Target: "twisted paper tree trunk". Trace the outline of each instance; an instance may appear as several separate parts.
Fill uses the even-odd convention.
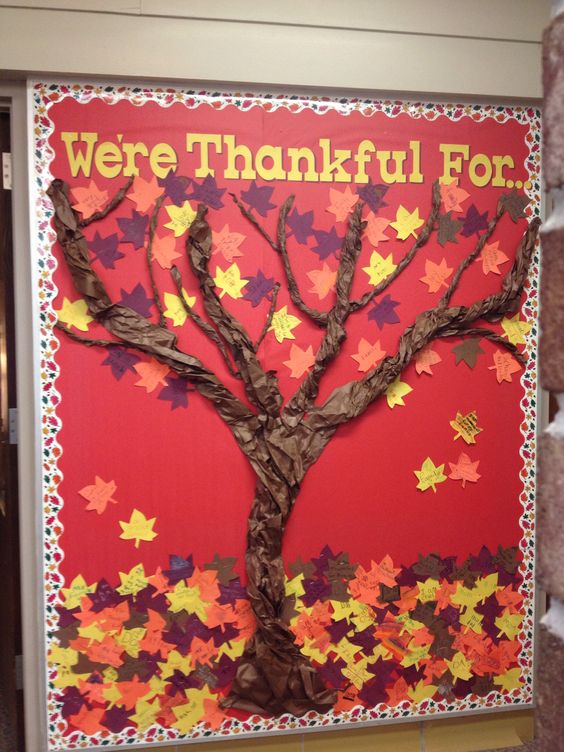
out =
[[[152,291],[160,318],[156,325],[126,306],[112,302],[101,280],[93,269],[82,228],[112,212],[124,198],[131,181],[120,190],[104,210],[83,221],[71,207],[66,184],[56,179],[47,191],[54,205],[56,232],[76,288],[88,305],[89,312],[114,338],[107,340],[84,338],[57,324],[69,337],[88,346],[131,348],[155,357],[193,385],[226,422],[257,476],[256,490],[249,517],[246,560],[249,599],[257,621],[257,631],[247,645],[225,706],[266,714],[292,713],[299,716],[312,708],[323,713],[337,700],[296,645],[283,616],[285,596],[282,551],[284,531],[307,470],[318,458],[339,426],[364,413],[401,373],[420,350],[439,337],[483,336],[508,349],[521,363],[523,359],[517,348],[479,322],[492,322],[518,310],[540,223],[533,219],[517,248],[516,258],[499,291],[467,306],[449,304],[467,268],[477,257],[509,205],[506,194],[501,197],[494,216],[471,253],[460,263],[448,288],[436,306],[419,314],[401,336],[396,353],[387,357],[369,373],[334,390],[323,404],[315,404],[321,381],[330,363],[338,356],[346,336],[346,319],[380,294],[404,271],[438,226],[440,200],[439,183],[434,184],[431,212],[418,238],[392,274],[357,301],[350,296],[364,228],[360,201],[352,214],[339,259],[335,301],[329,312],[318,311],[305,303],[292,270],[286,246],[286,218],[294,199],[290,196],[281,209],[275,242],[251,213],[234,197],[241,211],[280,257],[291,301],[315,324],[325,331],[312,369],[285,407],[275,375],[262,367],[257,352],[273,317],[279,285],[275,287],[269,313],[258,341],[254,343],[241,323],[221,303],[208,267],[211,254],[211,230],[206,220],[207,207],[200,205],[188,235],[187,252],[190,269],[200,285],[207,321],[193,311],[183,297],[180,271],[173,267],[172,278],[190,318],[217,347],[231,373],[243,381],[250,408],[237,398],[203,362],[178,348],[175,335],[166,328],[159,295],[152,270],[152,241],[157,224],[160,201],[156,206],[151,220],[147,254]]]

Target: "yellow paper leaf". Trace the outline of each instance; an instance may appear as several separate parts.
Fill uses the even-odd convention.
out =
[[[121,584],[116,590],[122,595],[134,595],[144,588],[148,585],[148,580],[145,575],[144,567],[142,563],[140,563],[132,568],[128,573],[119,572]]]
[[[140,541],[152,541],[158,534],[152,530],[156,520],[156,517],[148,519],[141,511],[134,509],[131,515],[129,522],[119,521],[122,531],[120,538],[126,540],[135,540],[135,548],[139,548]]]
[[[368,659],[364,659],[358,662],[352,662],[345,667],[341,669],[343,675],[346,676],[355,687],[360,690],[366,682],[373,678],[373,674],[367,671]]]
[[[513,317],[504,317],[501,322],[501,325],[504,331],[504,336],[514,345],[526,343],[526,336],[530,330],[532,325],[525,321],[520,319],[520,315],[518,311]]]
[[[64,648],[56,644],[49,650],[48,659],[49,663],[55,664],[69,668],[77,664],[79,659],[78,651],[71,648]]]
[[[232,299],[238,299],[243,297],[242,288],[247,286],[248,280],[241,278],[240,270],[236,262],[235,262],[224,271],[218,264],[216,271],[216,275],[214,278],[214,282],[217,288],[222,291],[218,294],[221,299],[227,293]]]
[[[65,608],[69,609],[69,610],[81,605],[81,600],[84,595],[94,592],[96,584],[88,585],[82,575],[79,574],[73,579],[68,588],[62,588],[62,592],[64,599]]]
[[[455,420],[454,420],[449,423],[456,433],[453,440],[455,440],[461,437],[468,444],[476,444],[476,437],[483,429],[476,424],[478,420],[476,411],[472,411],[465,415],[459,412],[457,412]]]
[[[430,645],[416,645],[411,641],[408,651],[401,661],[401,666],[408,667],[414,665],[418,668],[421,661],[426,660],[429,656]]]
[[[192,665],[191,658],[189,654],[185,656],[176,650],[171,650],[168,655],[166,661],[158,663],[161,670],[161,679],[165,680],[173,676],[174,672],[177,670],[186,675],[188,675],[192,670]]]
[[[102,642],[105,636],[106,632],[100,628],[96,622],[92,622],[86,626],[82,626],[78,627],[78,632],[79,636],[88,639],[93,640],[97,642]]]
[[[423,462],[420,470],[413,470],[418,480],[417,489],[424,491],[431,487],[436,494],[436,484],[441,483],[447,480],[447,477],[444,473],[444,463],[436,467],[431,458],[427,457]]]
[[[482,630],[483,615],[476,612],[473,607],[469,606],[461,613],[459,619],[461,624],[466,628],[465,631],[471,630],[477,634],[481,634]]]
[[[182,733],[188,733],[202,718],[204,714],[204,699],[212,699],[214,696],[210,694],[207,689],[189,689],[185,691],[187,701],[184,705],[173,706],[172,710],[177,720],[171,725]]]
[[[437,691],[438,687],[432,684],[424,684],[424,681],[421,679],[414,688],[408,687],[408,694],[414,703],[418,703],[433,697]]]
[[[373,251],[370,258],[369,266],[361,268],[367,273],[369,280],[369,284],[375,286],[388,277],[398,266],[393,261],[393,257],[391,253],[384,259],[377,251]]]
[[[131,720],[137,724],[137,730],[140,732],[147,730],[150,726],[154,724],[160,711],[160,703],[158,699],[154,699],[152,703],[142,697],[137,703],[135,707],[135,714],[131,715]]]
[[[206,617],[206,608],[207,604],[202,600],[199,588],[187,586],[183,579],[173,588],[175,589],[165,594],[170,604],[170,611],[176,613],[183,610],[190,614],[196,614],[201,621],[205,623]]]
[[[165,292],[163,297],[165,306],[164,315],[167,318],[171,319],[174,327],[183,326],[188,315],[180,297],[177,295],[167,292]],[[184,288],[182,292],[184,298],[189,307],[194,307],[196,300],[195,296],[189,296]]]
[[[131,657],[137,658],[140,650],[140,642],[144,637],[146,633],[146,628],[141,627],[130,629],[123,629],[120,633],[115,636],[116,643],[120,645]]]
[[[484,577],[482,577],[477,580],[473,589],[479,594],[480,603],[484,603],[485,599],[496,592],[498,585],[498,573],[496,572]]]
[[[436,592],[440,585],[439,581],[433,578],[429,578],[424,582],[419,582],[418,587],[419,591],[418,600],[422,602],[427,602],[434,601]]]
[[[304,574],[302,573],[291,579],[286,578],[285,583],[285,592],[287,596],[295,595],[297,599],[298,598],[304,595],[305,591],[303,587]]]
[[[520,667],[516,667],[500,675],[493,678],[494,684],[500,686],[502,690],[504,690],[508,692],[521,687],[525,685],[521,678],[521,673],[522,669]]]
[[[267,331],[273,331],[276,339],[280,343],[285,339],[289,339],[294,340],[295,338],[293,331],[302,321],[298,318],[288,313],[286,305],[279,310],[274,312],[271,325]]]
[[[520,631],[520,626],[524,615],[517,613],[512,614],[506,609],[503,614],[495,619],[495,624],[499,631],[497,637],[504,635],[510,640],[516,639]]]
[[[174,237],[180,237],[187,231],[196,217],[196,211],[193,210],[188,199],[179,207],[173,204],[165,207],[170,219],[170,221],[163,226],[170,229],[174,232]]]
[[[55,309],[58,320],[71,328],[73,327],[81,331],[88,331],[88,326],[94,319],[89,315],[86,301],[81,298],[73,302],[64,296],[62,305],[60,309]]]
[[[327,655],[322,652],[315,644],[315,639],[307,637],[304,637],[304,642],[300,649],[302,653],[318,663],[323,664],[327,661]]]
[[[390,383],[386,390],[386,397],[388,405],[392,409],[395,405],[405,406],[405,402],[402,398],[414,390],[406,383],[401,381],[399,376],[394,381]]]
[[[452,658],[451,660],[445,659],[446,664],[447,664],[452,675],[457,679],[468,680],[472,677],[472,670],[471,672],[472,663],[466,658],[462,652],[457,652]]]
[[[425,221],[419,217],[419,209],[417,208],[412,212],[410,212],[401,204],[397,210],[395,222],[391,222],[391,226],[395,229],[399,240],[404,240],[410,236],[417,237],[415,230],[422,226]]]

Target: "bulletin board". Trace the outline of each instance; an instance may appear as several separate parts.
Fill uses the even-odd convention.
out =
[[[535,449],[540,119],[534,108],[301,97],[39,82],[30,86],[33,133],[34,260],[40,374],[45,655],[49,750],[62,750],[174,743],[340,727],[531,705],[533,671]]]

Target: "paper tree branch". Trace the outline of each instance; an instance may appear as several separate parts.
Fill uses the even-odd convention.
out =
[[[243,379],[248,397],[257,410],[256,415],[195,357],[178,350],[175,336],[162,325],[155,325],[131,309],[113,302],[90,262],[87,243],[80,229],[91,222],[81,222],[69,203],[66,184],[55,179],[48,192],[54,204],[57,235],[77,291],[84,297],[90,313],[116,340],[86,339],[57,324],[70,338],[87,346],[127,346],[152,355],[191,383],[213,405],[230,429],[257,475],[256,491],[249,515],[246,560],[249,598],[257,621],[257,630],[247,644],[225,706],[259,713],[300,715],[311,709],[330,710],[336,698],[294,642],[294,636],[283,619],[285,596],[282,545],[285,528],[307,470],[319,457],[338,426],[364,413],[423,347],[440,337],[479,335],[504,346],[522,362],[520,351],[487,327],[478,326],[480,321],[492,322],[517,309],[538,233],[539,220],[532,221],[517,249],[515,262],[501,284],[501,290],[468,306],[449,305],[467,268],[473,263],[510,203],[502,196],[495,215],[467,258],[461,263],[443,298],[432,308],[419,314],[401,336],[396,354],[388,356],[366,376],[337,388],[321,406],[315,404],[321,378],[331,361],[337,357],[346,336],[345,324],[351,313],[364,307],[405,270],[436,228],[440,202],[439,186],[434,184],[431,211],[422,232],[392,275],[358,301],[350,298],[355,269],[360,254],[363,226],[360,203],[353,211],[343,244],[337,274],[335,303],[326,314],[306,306],[292,271],[286,246],[286,218],[294,199],[288,198],[280,210],[276,243],[253,216],[235,197],[241,211],[280,256],[291,299],[300,310],[325,331],[312,370],[281,413],[282,398],[274,375],[261,367],[256,352],[272,321],[278,288],[274,289],[267,321],[255,345],[242,325],[221,303],[208,267],[211,254],[211,230],[205,218],[207,208],[201,204],[188,233],[187,252],[191,270],[198,280],[209,324],[184,303],[186,312],[206,336],[217,345],[231,371]],[[97,218],[101,219],[122,201],[129,185],[121,189]],[[180,271],[171,270],[179,296],[183,300]],[[228,357],[227,347],[237,367],[237,371]],[[148,248],[148,263],[153,262]]]

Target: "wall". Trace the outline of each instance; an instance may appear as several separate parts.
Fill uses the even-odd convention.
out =
[[[25,118],[21,84],[27,74],[46,76],[154,79],[255,88],[341,92],[353,90],[369,93],[394,92],[405,97],[411,92],[438,98],[538,100],[541,96],[541,34],[549,19],[550,0],[426,0],[423,13],[421,0],[287,0],[282,4],[269,0],[190,0],[49,0],[0,2],[0,77],[16,83],[0,85],[0,93],[14,100],[16,240],[16,262],[19,350],[20,375],[19,384],[23,441],[21,452],[26,468],[35,464],[33,396],[26,374],[30,370],[29,271],[26,265]],[[516,745],[531,737],[531,719],[528,713],[505,713],[498,716],[419,723],[354,732],[298,736],[227,745],[232,752],[245,749],[257,752],[331,752],[345,745],[352,752],[373,749],[398,752],[459,752]],[[44,748],[37,729],[37,707],[41,707],[41,690],[35,673],[42,652],[35,638],[34,566],[24,566],[26,642],[26,673],[28,680],[28,751],[35,752]],[[38,497],[28,474],[22,474],[22,518],[33,520],[33,499]],[[33,551],[34,528],[31,521],[22,529],[26,551]],[[206,746],[207,752],[228,748],[213,744]]]

